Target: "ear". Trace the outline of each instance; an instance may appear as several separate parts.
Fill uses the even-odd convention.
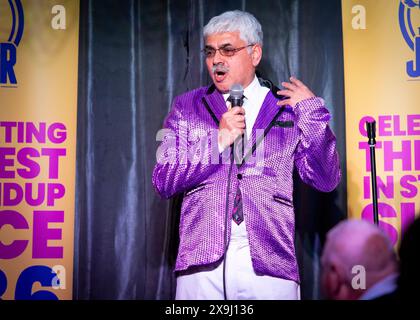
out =
[[[261,60],[262,56],[262,48],[260,44],[255,44],[252,48],[251,56],[252,58],[252,63],[254,67],[257,67]]]

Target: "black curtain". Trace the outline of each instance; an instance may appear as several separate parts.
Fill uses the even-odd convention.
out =
[[[165,201],[159,198],[154,191],[151,180],[157,146],[156,136],[170,107],[173,97],[186,91],[210,83],[200,51],[203,45],[202,29],[211,17],[227,10],[240,9],[252,12],[261,23],[264,33],[263,59],[258,71],[260,75],[278,84],[293,75],[301,79],[319,96],[323,96],[333,116],[331,125],[337,137],[342,169],[344,176],[336,191],[326,194],[316,192],[295,178],[296,234],[296,246],[302,281],[302,299],[321,299],[319,280],[319,259],[326,231],[346,215],[345,134],[341,16],[341,1],[291,0],[245,0],[241,1],[211,0],[168,0],[164,1],[108,0],[81,0],[80,23],[77,159],[74,279],[74,299],[170,299],[174,298],[175,282],[173,270],[177,247],[177,229],[180,199]]]

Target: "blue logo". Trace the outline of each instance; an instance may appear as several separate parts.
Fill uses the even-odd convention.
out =
[[[420,0],[414,1],[416,0],[401,0],[399,8],[399,23],[402,34],[407,44],[414,53],[414,60],[408,61],[406,66],[407,74],[411,77],[420,77],[420,26],[417,26],[417,31],[413,26],[411,19],[412,11],[415,10],[420,10]]]
[[[14,71],[14,67],[16,63],[17,59],[17,48],[22,38],[24,27],[24,17],[23,8],[20,0],[7,0],[10,6],[11,12],[12,22],[10,35],[6,42],[0,43],[0,84],[2,87],[15,86],[17,83],[16,76]]]

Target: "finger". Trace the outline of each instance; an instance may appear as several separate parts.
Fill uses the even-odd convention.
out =
[[[236,138],[243,134],[244,134],[245,130],[244,132],[244,129],[238,128],[236,128],[232,130],[232,133],[235,137],[236,135]]]
[[[289,90],[279,90],[278,92],[277,90],[277,94],[290,97],[293,93],[293,91]]]
[[[230,101],[228,101],[226,102],[227,108],[229,111],[230,111],[232,107],[232,105]]]
[[[282,106],[287,105],[291,105],[292,103],[291,99],[283,99],[285,100],[281,100],[277,102],[277,105]]]
[[[238,114],[234,116],[234,119],[238,122],[244,122],[245,120],[245,116]]]
[[[298,87],[295,85],[291,83],[285,82],[283,82],[281,83],[283,87],[292,91],[295,91]]]
[[[291,78],[290,76],[290,81],[295,85],[298,87],[306,87],[305,84],[298,79],[292,76]]]
[[[231,111],[233,115],[240,114],[245,115],[245,109],[241,107],[233,107],[231,110]]]
[[[235,127],[240,129],[244,129],[246,128],[246,124],[243,122],[237,122],[235,126]]]
[[[245,117],[241,116],[235,116],[234,122],[233,122],[235,126],[241,125],[239,126],[242,126],[240,127],[245,126],[246,122],[245,121]],[[237,117],[239,118],[236,118]]]

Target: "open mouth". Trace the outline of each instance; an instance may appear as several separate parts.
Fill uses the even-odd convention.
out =
[[[215,73],[214,71],[215,78],[217,82],[221,82],[222,81],[226,78],[227,74],[227,72],[223,71],[216,71]]]
[[[219,64],[214,66],[213,67],[213,71],[214,77],[217,82],[222,82],[227,76],[227,74],[229,70],[226,66]]]

